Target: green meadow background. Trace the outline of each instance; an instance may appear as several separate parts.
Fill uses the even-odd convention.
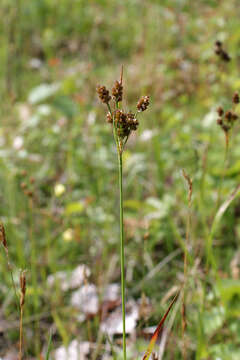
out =
[[[24,359],[39,359],[45,355],[50,330],[53,335],[52,350],[68,345],[75,339],[95,344],[93,359],[112,359],[106,349],[110,342],[100,331],[102,319],[99,312],[80,320],[81,310],[72,307],[70,300],[72,290],[62,291],[59,283],[49,288],[49,276],[60,272],[69,273],[82,263],[89,268],[92,274],[84,281],[95,285],[100,299],[107,284],[120,284],[119,251],[117,158],[111,129],[106,120],[106,110],[96,96],[96,86],[101,83],[110,89],[124,67],[124,106],[133,111],[140,96],[150,94],[150,108],[141,116],[139,130],[131,136],[124,154],[124,197],[126,256],[127,299],[141,305],[143,311],[138,317],[134,331],[128,337],[129,359],[140,359],[149,342],[145,329],[156,326],[183,280],[183,251],[188,248],[188,269],[185,296],[187,327],[183,340],[181,332],[181,305],[179,301],[169,320],[169,329],[163,359],[182,359],[185,345],[188,360],[236,360],[240,358],[240,201],[237,187],[240,180],[240,125],[238,119],[230,135],[229,150],[225,159],[225,135],[217,123],[216,107],[231,108],[232,95],[240,89],[240,3],[236,0],[223,1],[211,0],[188,1],[184,0],[100,0],[1,0],[0,8],[0,216],[6,230],[10,259],[17,288],[19,269],[27,269],[27,291],[24,312]],[[4,249],[0,253],[0,357],[18,349],[18,311]],[[218,39],[231,57],[231,62],[224,62],[215,53],[215,43]],[[193,181],[192,201],[190,211],[188,205],[188,187],[182,173],[183,168]],[[113,337],[117,358],[121,359],[121,338]],[[186,245],[186,235],[190,215],[189,241]],[[240,117],[238,105],[236,111]]]

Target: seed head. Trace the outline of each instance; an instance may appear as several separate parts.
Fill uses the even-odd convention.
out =
[[[0,224],[0,241],[3,245],[6,250],[7,248],[7,243],[5,231],[4,225],[1,223]]]
[[[221,56],[222,50],[221,48],[220,48],[216,48],[215,50],[215,54],[219,56],[220,54]]]
[[[226,124],[224,124],[223,123],[222,128],[224,131],[224,132],[228,132],[230,130],[231,126]]]
[[[21,308],[23,306],[25,302],[26,286],[26,278],[25,271],[21,271],[20,276],[20,292],[21,290],[20,304]]]
[[[131,130],[135,131],[135,129],[136,131],[139,124],[138,120],[136,119],[134,114],[131,112],[130,112],[126,114],[127,116],[127,123],[130,129]]]
[[[115,112],[115,118],[117,125],[122,124],[126,124],[127,117],[126,114],[122,111],[124,110],[118,110],[118,108]]]
[[[98,86],[97,89],[96,89],[99,96],[99,98],[103,103],[108,104],[111,99],[111,96],[109,95],[109,91],[107,90],[105,86]]]
[[[142,96],[139,100],[137,104],[137,108],[139,112],[145,111],[149,105],[149,96]]]
[[[222,42],[218,40],[215,42],[216,47],[220,47],[221,49],[222,45]]]
[[[238,104],[240,102],[240,98],[238,93],[236,91],[233,96],[233,99],[232,100],[234,104]]]
[[[30,177],[29,181],[30,181],[31,184],[34,184],[36,180],[34,177]]]
[[[120,102],[122,101],[123,89],[122,82],[120,81],[115,81],[115,84],[113,88],[112,89],[112,95],[116,102]]]
[[[226,120],[230,122],[232,119],[232,113],[230,110],[226,112],[225,116]]]
[[[223,116],[224,112],[223,108],[220,106],[219,108],[218,106],[217,112],[220,117]]]
[[[226,62],[230,62],[231,60],[231,58],[228,53],[224,50],[222,50],[221,56],[222,60]]]
[[[112,116],[110,112],[108,112],[106,116],[107,118],[107,122],[109,123],[113,123],[113,121]]]
[[[118,103],[122,101],[123,95],[123,66],[121,70],[120,80],[116,80],[112,89],[111,96],[105,86],[97,86],[97,92],[100,99],[103,103],[107,104],[109,112],[107,113],[106,118],[108,123],[112,124],[114,136],[118,150],[122,153],[125,145],[131,132],[137,130],[139,123],[137,119],[138,112],[144,111],[148,108],[149,104],[149,96],[142,96],[139,100],[137,104],[137,110],[138,110],[135,114],[130,111],[128,112],[119,108]],[[113,108],[111,108],[110,100],[113,99]]]
[[[20,185],[21,189],[23,190],[27,188],[27,186],[26,182],[22,182]]]
[[[27,192],[26,190],[26,195],[30,198],[34,197],[33,196],[33,191],[29,190]]]
[[[223,61],[228,62],[232,59],[231,58],[228,53],[224,50],[222,46],[222,42],[220,41],[216,41],[215,44],[215,54],[220,57]]]

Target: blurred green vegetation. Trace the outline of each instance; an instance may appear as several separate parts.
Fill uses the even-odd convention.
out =
[[[27,296],[25,310],[25,350],[28,357],[39,355],[47,346],[49,329],[53,330],[52,349],[75,338],[86,340],[98,341],[99,316],[82,323],[77,320],[78,313],[70,307],[68,294],[47,288],[47,277],[59,271],[68,271],[80,264],[86,264],[91,270],[91,281],[97,285],[100,293],[110,267],[115,264],[107,282],[120,282],[119,264],[114,260],[118,252],[118,210],[116,153],[110,128],[105,120],[105,110],[99,103],[95,91],[97,83],[104,84],[110,89],[124,64],[124,105],[133,110],[140,95],[151,95],[151,106],[148,113],[140,119],[139,131],[130,140],[124,156],[124,189],[125,209],[127,298],[140,299],[144,294],[151,300],[152,310],[149,316],[140,320],[133,352],[135,359],[147,346],[141,335],[141,328],[156,325],[167,304],[161,300],[183,279],[183,257],[188,211],[187,186],[181,172],[183,168],[193,181],[188,279],[186,290],[187,329],[186,333],[187,359],[235,360],[239,358],[240,338],[240,249],[240,202],[238,194],[224,212],[213,233],[211,262],[207,250],[214,217],[221,203],[227,200],[240,181],[240,124],[236,124],[231,135],[228,157],[224,162],[225,142],[223,131],[216,125],[216,109],[220,104],[226,109],[230,108],[233,93],[240,90],[240,3],[236,0],[225,1],[149,0],[116,1],[76,0],[2,0],[0,6],[1,23],[0,74],[1,117],[0,138],[0,214],[6,230],[14,276],[17,282],[19,268],[28,269]],[[2,352],[18,346],[18,312],[3,250],[0,254],[1,266],[0,320],[7,320],[7,330],[3,331]],[[165,359],[182,359],[181,314],[178,310],[166,347]],[[223,62],[214,54],[214,42],[219,39],[232,58],[230,62]],[[148,280],[147,275],[162,261],[177,249],[181,250]]]

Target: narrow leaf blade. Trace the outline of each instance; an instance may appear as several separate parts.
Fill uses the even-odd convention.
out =
[[[50,352],[52,341],[52,333],[50,332],[48,344],[46,356],[46,360],[49,360]]]
[[[180,293],[180,290],[175,296],[172,301],[164,315],[160,321],[150,341],[149,345],[145,354],[142,360],[148,360],[152,352],[157,339],[160,333],[162,327],[172,307],[176,301]]]

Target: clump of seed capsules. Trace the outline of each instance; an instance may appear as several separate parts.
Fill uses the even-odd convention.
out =
[[[232,99],[232,104],[233,104],[232,108],[225,111],[224,110],[220,105],[217,110],[218,116],[217,123],[225,133],[226,139],[228,142],[229,133],[230,131],[233,127],[235,123],[238,118],[238,116],[235,111],[235,109],[234,109],[237,104],[239,104],[240,100],[239,94],[236,92],[235,92]]]
[[[120,152],[123,152],[124,147],[132,131],[136,131],[139,125],[137,117],[139,113],[144,111],[148,109],[149,103],[149,96],[142,96],[137,103],[135,112],[130,111],[126,111],[120,108],[119,104],[122,102],[123,96],[123,83],[122,79],[123,71],[121,73],[120,80],[116,80],[110,95],[109,89],[108,91],[105,86],[98,86],[97,91],[99,98],[101,102],[107,105],[108,111],[106,118],[107,118],[107,122],[113,126],[114,137]]]
[[[215,53],[221,60],[225,62],[229,62],[231,61],[231,57],[230,56],[227,52],[227,51],[223,49],[223,45],[221,41],[216,41],[215,44]]]

